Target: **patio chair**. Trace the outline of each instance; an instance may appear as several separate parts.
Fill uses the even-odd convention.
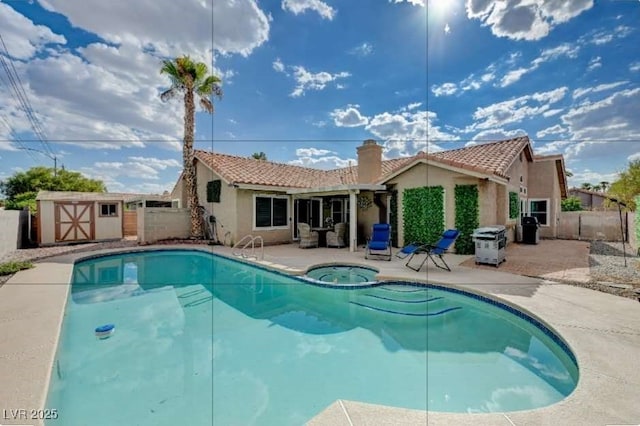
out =
[[[299,248],[319,247],[319,233],[311,230],[310,225],[305,223],[298,223],[298,232],[300,240],[299,244]]]
[[[424,243],[418,242],[412,242],[412,243],[405,246],[399,251],[396,253],[396,257],[403,259],[405,258],[414,252],[419,248],[425,245]]]
[[[372,233],[371,238],[367,240],[365,252],[365,259],[370,258],[367,256],[372,255],[383,256],[388,257],[387,260],[390,261],[392,256],[391,247],[391,226],[388,224],[374,224],[372,228]],[[383,252],[381,253],[373,253],[376,252]]]
[[[326,235],[326,243],[327,247],[339,247],[337,248],[345,247],[344,239],[346,232],[346,223],[341,222],[336,224],[333,231],[328,231]]]
[[[426,262],[429,257],[437,268],[448,270],[450,272],[451,270],[442,255],[454,244],[460,233],[457,229],[450,229],[445,231],[439,241],[434,245],[426,244],[416,249],[410,256],[405,265],[406,266],[418,272]],[[417,268],[413,267],[410,263],[413,258],[417,254],[426,254],[426,256]],[[440,266],[433,256],[438,257],[442,263]]]

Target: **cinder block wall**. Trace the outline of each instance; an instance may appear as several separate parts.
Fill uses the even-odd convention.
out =
[[[190,209],[162,208],[142,208],[137,210],[138,212],[137,218],[138,222],[137,230],[138,236],[138,242],[142,244],[150,244],[161,240],[170,239],[184,239],[190,236]]]

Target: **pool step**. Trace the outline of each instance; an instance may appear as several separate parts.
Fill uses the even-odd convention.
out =
[[[349,303],[368,309],[391,314],[408,316],[425,317],[431,317],[438,316],[462,309],[462,307],[450,307],[439,310],[436,312],[422,311],[424,312],[414,312],[398,311],[386,308],[377,307],[357,302],[352,301]]]
[[[455,305],[445,297],[441,296],[432,296],[423,291],[421,292],[412,292],[407,294],[378,292],[378,294],[370,293],[363,294],[353,299],[350,303],[365,308],[382,312],[401,315],[425,317],[432,317],[442,315],[462,308]]]

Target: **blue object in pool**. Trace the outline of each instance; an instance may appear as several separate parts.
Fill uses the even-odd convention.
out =
[[[95,330],[95,334],[98,338],[103,339],[105,339],[111,336],[115,330],[115,325],[113,324],[108,324],[97,327]]]

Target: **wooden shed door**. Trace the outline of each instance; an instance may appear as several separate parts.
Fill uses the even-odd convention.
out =
[[[56,242],[67,242],[95,240],[94,202],[54,202],[55,222],[55,238]]]

